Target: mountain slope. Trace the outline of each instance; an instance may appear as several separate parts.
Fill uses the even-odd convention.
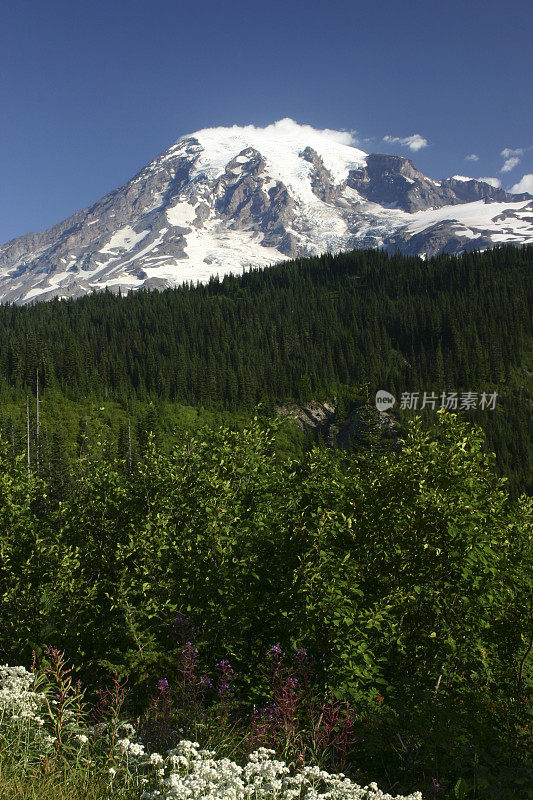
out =
[[[0,248],[0,300],[21,303],[58,296],[76,296],[107,287],[112,289],[159,288],[271,264],[287,258],[362,247],[377,247],[424,255],[486,248],[503,241],[518,244],[533,241],[533,196],[511,195],[484,182],[453,178],[437,182],[421,174],[409,159],[383,154],[367,154],[349,144],[350,136],[341,132],[319,131],[284,119],[263,129],[254,126],[206,129],[181,139],[128,182],[90,207],[45,231],[15,239]]]

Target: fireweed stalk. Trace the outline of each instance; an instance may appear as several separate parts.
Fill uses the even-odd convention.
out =
[[[164,749],[171,745],[177,734],[205,738],[230,756],[239,751],[242,755],[259,747],[272,747],[286,760],[299,768],[316,762],[325,767],[344,770],[358,740],[355,730],[357,715],[349,703],[336,700],[333,696],[319,699],[314,680],[312,659],[304,648],[299,648],[292,657],[287,657],[278,645],[271,646],[266,659],[267,669],[261,680],[268,689],[267,705],[250,710],[238,703],[234,693],[234,670],[226,658],[216,664],[216,677],[212,680],[198,671],[198,649],[189,641],[179,649],[177,679],[171,682],[166,678],[159,679],[141,727],[141,736],[151,746]]]
[[[293,658],[293,663],[286,664],[286,655],[278,645],[274,645],[269,651],[270,670],[267,677],[272,702],[266,707],[253,709],[251,723],[250,749],[259,746],[273,746],[287,758],[291,755],[298,766],[302,767],[312,762],[327,762],[344,770],[348,756],[352,753],[358,738],[355,731],[357,715],[348,702],[338,701],[332,696],[320,702],[314,696],[312,681],[312,661],[304,648],[299,648]]]
[[[110,760],[110,756],[113,752],[119,738],[120,732],[124,727],[122,716],[122,709],[125,699],[127,679],[121,683],[116,672],[113,672],[110,683],[103,688],[98,690],[98,700],[92,716],[93,716],[94,725],[93,729],[95,733],[104,731],[109,745],[108,750],[108,761]]]

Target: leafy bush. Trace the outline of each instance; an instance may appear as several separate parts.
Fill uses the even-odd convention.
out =
[[[4,457],[0,466],[0,496],[2,608],[0,642],[5,657],[17,662],[45,642],[64,649],[80,666],[90,692],[114,669],[121,680],[128,675],[134,711],[145,708],[150,689],[161,675],[177,676],[176,625],[186,618],[205,666],[228,658],[235,670],[235,690],[244,704],[263,706],[270,690],[263,659],[274,642],[288,652],[304,646],[316,663],[313,689],[317,703],[331,695],[356,709],[363,730],[356,763],[368,776],[380,775],[394,791],[439,784],[449,797],[528,799],[533,781],[527,770],[530,729],[532,576],[532,500],[509,501],[503,482],[495,476],[493,457],[485,453],[482,435],[452,415],[440,414],[434,434],[413,421],[401,449],[348,454],[316,447],[296,463],[279,456],[274,443],[275,427],[254,422],[243,430],[208,430],[182,439],[169,457],[148,441],[144,458],[132,473],[105,453],[85,455],[72,469],[70,495],[61,503],[18,461]]]

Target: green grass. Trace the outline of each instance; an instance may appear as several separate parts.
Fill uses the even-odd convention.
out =
[[[23,774],[5,762],[0,762],[0,800],[106,800],[110,797],[107,779],[107,775],[74,771],[70,768],[52,773],[47,773],[46,768],[29,770]],[[117,790],[112,793],[113,800],[138,800],[140,794],[133,790]]]

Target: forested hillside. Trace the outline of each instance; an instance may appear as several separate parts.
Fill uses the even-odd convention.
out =
[[[501,472],[510,478],[513,493],[531,487],[532,431],[532,247],[516,248],[507,246],[484,252],[424,260],[370,250],[289,262],[261,271],[162,292],[140,292],[121,297],[106,292],[77,300],[56,301],[23,307],[3,306],[0,310],[0,366],[3,428],[9,442],[26,437],[26,396],[29,391],[34,415],[37,373],[46,416],[46,398],[54,408],[50,428],[58,428],[58,415],[71,418],[86,401],[118,403],[123,427],[132,415],[161,424],[150,402],[203,407],[215,412],[248,412],[259,402],[271,409],[276,403],[336,397],[344,386],[366,387],[371,403],[377,389],[386,389],[399,398],[405,392],[498,392],[496,410],[469,410],[465,415],[485,428],[490,448],[496,451]],[[69,426],[60,426],[72,441],[86,424],[86,412]],[[401,421],[414,412],[397,409]],[[434,412],[426,409],[425,416],[431,421]]]

